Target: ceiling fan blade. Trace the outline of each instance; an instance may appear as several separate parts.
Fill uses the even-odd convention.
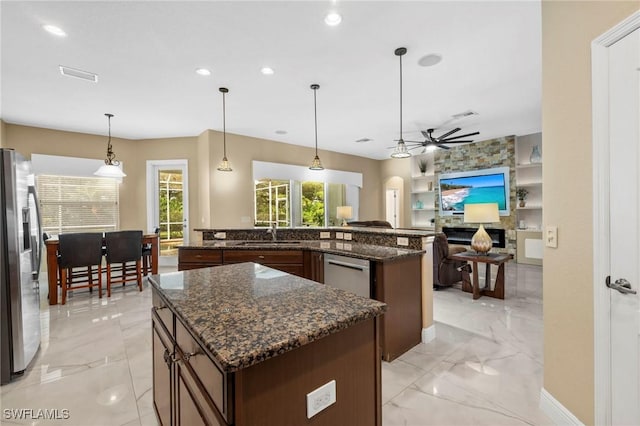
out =
[[[429,137],[429,133],[427,131],[423,130],[420,131],[423,136],[428,139]]]
[[[416,149],[423,147],[423,145],[414,145],[416,146],[408,147],[407,150],[411,150]]]
[[[451,148],[444,145],[440,144],[436,144],[437,147],[443,149],[448,150]]]
[[[404,140],[405,143],[411,143],[424,144],[429,142],[426,141],[416,141],[408,140]]]
[[[479,132],[472,132],[474,133],[463,134],[465,135],[454,136],[446,139],[450,140],[454,139],[457,139],[465,137],[478,135],[481,133]],[[445,139],[446,138],[442,137],[441,136],[440,141],[441,141]]]
[[[448,136],[461,130],[461,128],[456,128],[444,134],[437,138],[439,140],[441,140],[447,138]]]
[[[448,144],[465,143],[470,143],[474,141],[472,140],[456,140],[450,141],[452,140],[447,140],[445,141],[439,141],[440,144]]]

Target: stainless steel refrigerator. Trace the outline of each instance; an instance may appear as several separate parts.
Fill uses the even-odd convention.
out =
[[[42,252],[42,236],[38,204],[30,162],[12,149],[0,149],[0,214],[2,221],[0,228],[0,355],[1,383],[5,384],[17,375],[22,374],[34,357],[40,346],[40,300],[38,279]]]

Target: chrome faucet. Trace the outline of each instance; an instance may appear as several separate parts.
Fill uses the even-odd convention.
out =
[[[277,222],[273,222],[272,221],[271,226],[268,230],[267,228],[267,233],[270,233],[272,237],[272,241],[274,241],[274,243],[277,239]]]

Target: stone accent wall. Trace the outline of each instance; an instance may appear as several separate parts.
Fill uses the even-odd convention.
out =
[[[493,248],[493,252],[505,252],[516,256],[516,198],[515,194],[516,188],[515,155],[515,135],[459,146],[453,146],[448,150],[438,149],[435,154],[435,165],[436,183],[439,173],[471,171],[496,167],[510,167],[510,216],[501,216],[501,224],[490,224],[491,228],[506,229],[506,249]],[[443,226],[451,227],[475,227],[464,223],[462,216],[439,216],[439,196],[437,192],[435,201],[436,213],[436,230],[441,231]]]

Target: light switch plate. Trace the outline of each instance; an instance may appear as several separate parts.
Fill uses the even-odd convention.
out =
[[[336,232],[336,239],[338,239],[342,240],[344,237],[343,232]]]
[[[332,380],[311,392],[306,395],[307,409],[307,417],[309,419],[318,413],[336,402],[336,381]]]
[[[402,246],[407,246],[409,245],[409,241],[407,237],[397,237],[397,245]]]
[[[320,232],[320,239],[329,239],[330,237],[330,232]]]
[[[558,233],[557,226],[547,226],[545,232],[544,240],[545,238],[545,244],[547,247],[556,248],[558,247]]]
[[[352,234],[350,233],[344,233],[344,240],[352,240]]]

